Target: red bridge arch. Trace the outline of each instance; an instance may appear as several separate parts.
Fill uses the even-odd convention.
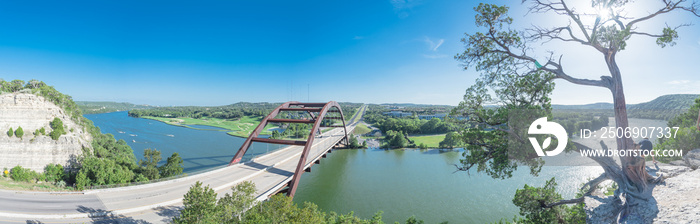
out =
[[[230,162],[229,166],[240,162],[243,156],[250,146],[252,142],[258,142],[278,144],[304,146],[302,154],[300,158],[293,177],[289,184],[289,188],[287,192],[288,196],[293,197],[297,187],[300,178],[306,164],[306,160],[315,138],[314,134],[318,131],[320,127],[342,127],[345,134],[345,141],[347,146],[349,140],[345,120],[341,107],[337,102],[333,101],[325,103],[304,103],[293,101],[284,103],[275,109],[263,119],[246,140]],[[276,139],[260,138],[258,136],[269,123],[308,123],[313,124],[306,141]],[[305,111],[310,115],[311,119],[284,119],[274,118],[282,111]],[[338,126],[334,125],[328,126],[321,126],[323,119],[338,119],[342,120],[343,126]],[[340,114],[340,117],[326,117],[327,112],[332,108],[336,108]]]

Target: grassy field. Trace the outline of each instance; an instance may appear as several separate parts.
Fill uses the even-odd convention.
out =
[[[437,135],[431,135],[413,136],[409,137],[416,145],[420,145],[422,143],[426,144],[428,147],[433,148],[438,148],[439,146],[439,142],[440,142],[445,138],[446,134],[441,134]]]
[[[367,125],[362,124],[358,124],[355,128],[353,133],[357,135],[363,135],[367,133],[371,132],[371,129],[366,126]]]
[[[60,188],[53,184],[49,183],[38,183],[18,182],[14,181],[9,178],[4,177],[0,177],[0,189],[11,190],[16,190],[39,191],[69,191],[73,189],[69,188]]]
[[[234,121],[224,119],[212,118],[204,118],[196,119],[187,117],[173,118],[166,118],[145,116],[144,118],[161,121],[171,125],[181,126],[191,128],[185,125],[203,125],[217,127],[227,129],[230,135],[247,138],[250,134],[261,121],[262,117],[250,117],[246,116]],[[269,135],[272,133],[269,129],[278,127],[273,125],[269,125],[260,133],[263,135]]]

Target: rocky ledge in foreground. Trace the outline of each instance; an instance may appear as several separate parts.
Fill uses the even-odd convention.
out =
[[[692,169],[688,166],[664,165],[656,173],[652,172],[652,174],[662,174],[666,178],[664,182],[654,185],[649,185],[653,189],[652,193],[654,200],[649,203],[640,204],[645,212],[641,215],[646,221],[640,221],[650,223],[648,220],[653,220],[653,223],[700,223],[700,169]],[[611,217],[612,214],[617,214],[618,209],[620,209],[619,203],[614,202],[613,196],[605,196],[600,192],[596,192],[589,196],[585,197],[587,220],[588,223],[615,223],[616,217]],[[700,154],[700,149],[695,149],[685,157],[685,161],[691,160],[690,164],[700,161],[696,161],[688,155]]]

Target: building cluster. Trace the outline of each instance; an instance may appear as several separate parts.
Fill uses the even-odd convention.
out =
[[[383,113],[384,115],[393,117],[397,118],[412,117],[414,113],[408,112],[404,112],[400,110],[393,110],[395,111],[385,112]],[[421,115],[417,115],[419,119],[424,120],[429,120],[433,118],[438,118],[444,120],[444,119],[447,115],[443,113],[436,113],[438,114]]]

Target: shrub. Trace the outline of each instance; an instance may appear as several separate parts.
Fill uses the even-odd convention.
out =
[[[64,169],[62,165],[58,164],[47,164],[44,169],[44,176],[46,180],[46,181],[55,183],[56,182],[61,181],[64,179],[65,175]]]
[[[55,185],[60,188],[65,188],[67,184],[66,183],[65,181],[61,180],[57,182],[56,181]]]
[[[58,140],[61,135],[66,134],[65,130],[64,129],[63,123],[60,119],[56,117],[50,123],[50,125],[53,130],[49,133],[50,137],[54,140]]]
[[[22,128],[21,127],[20,125],[15,131],[14,133],[18,138],[22,138],[24,133]]]
[[[11,137],[12,137],[14,132],[12,128],[10,126],[10,128],[7,133],[8,136]]]
[[[10,174],[11,178],[16,181],[22,181],[29,182],[42,179],[40,174],[37,173],[27,168],[24,168],[18,165],[11,169]]]
[[[33,134],[36,136],[42,135],[46,135],[45,130],[44,126],[43,128],[42,126],[41,128],[34,131]]]

